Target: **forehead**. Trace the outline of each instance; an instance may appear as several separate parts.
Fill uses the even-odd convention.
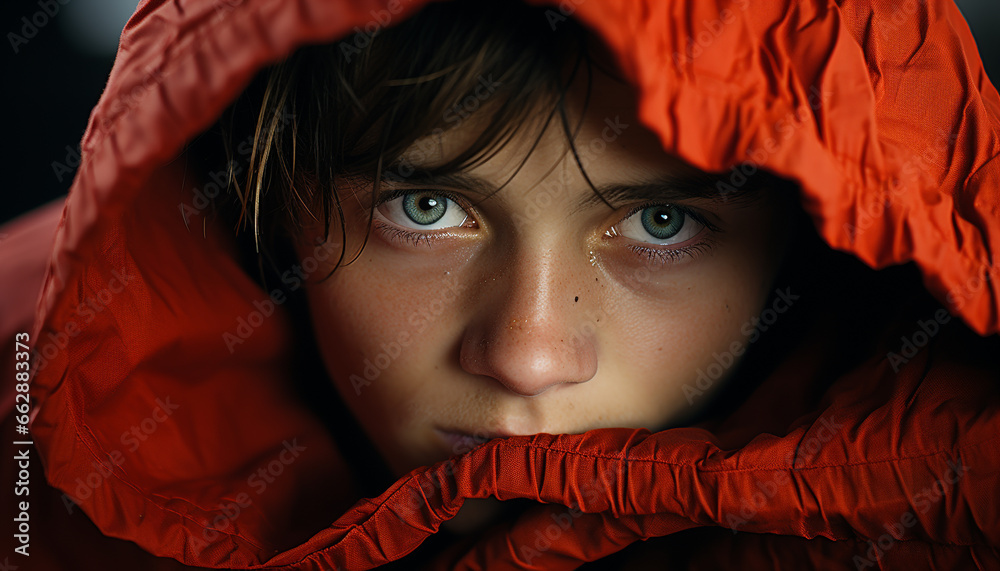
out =
[[[564,117],[550,105],[543,105],[528,115],[525,124],[518,125],[514,137],[486,155],[488,159],[469,166],[462,171],[497,186],[528,188],[553,175],[569,187],[590,193],[587,179],[596,186],[612,184],[638,184],[677,175],[683,168],[681,162],[664,153],[656,136],[639,123],[637,116],[635,92],[628,84],[595,70],[589,84],[584,74],[570,85],[566,93]],[[488,102],[482,108],[468,115],[449,129],[437,130],[419,139],[401,155],[401,160],[419,170],[432,170],[454,158],[474,144],[490,123],[494,102]]]

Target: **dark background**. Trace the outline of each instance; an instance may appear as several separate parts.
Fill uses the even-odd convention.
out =
[[[113,63],[119,33],[136,5],[138,0],[0,0],[0,30],[5,38],[0,48],[3,57],[4,136],[0,180],[0,223],[66,193],[72,181],[73,171],[56,176],[52,162],[67,164],[67,156],[74,152],[84,132],[90,112],[100,96]],[[992,78],[1000,78],[1000,0],[957,0],[975,35],[988,72]],[[8,37],[9,32],[21,34],[24,16],[29,19],[40,10],[39,1],[58,6],[59,11],[25,44],[20,44],[16,55]]]

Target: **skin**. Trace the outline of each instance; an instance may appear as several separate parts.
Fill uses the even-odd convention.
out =
[[[775,200],[723,201],[692,199],[674,202],[697,210],[722,231],[705,227],[682,244],[662,247],[642,242],[639,214],[625,218],[640,202],[579,205],[594,195],[574,161],[562,130],[555,121],[543,134],[542,141],[511,180],[538,131],[525,129],[492,159],[467,172],[495,186],[511,182],[488,198],[461,186],[430,187],[393,183],[387,187],[449,192],[464,200],[447,205],[451,213],[463,208],[469,218],[450,229],[424,230],[401,211],[402,198],[380,206],[362,255],[324,281],[308,285],[307,293],[318,343],[333,383],[397,475],[470,449],[469,438],[540,433],[580,433],[599,427],[643,427],[654,431],[682,421],[724,384],[720,379],[691,405],[683,390],[736,341],[746,345],[745,326],[762,311],[784,251],[785,219]],[[656,137],[638,122],[632,90],[605,76],[595,74],[592,97],[576,140],[584,168],[595,186],[633,184],[679,173],[684,167],[663,152]],[[475,133],[476,115],[456,128],[417,143],[406,158],[416,165],[434,165],[459,152]],[[371,184],[342,181],[356,192],[342,202],[348,221],[348,259],[361,248],[367,223]],[[653,261],[628,246],[670,248],[695,247],[672,261]],[[318,224],[304,233],[298,248],[301,259],[310,255],[322,229]],[[582,86],[573,85],[567,102],[574,125],[583,95]],[[428,235],[416,243],[394,240],[401,229]],[[608,141],[607,118],[625,126]],[[687,218],[688,230],[699,224]]]

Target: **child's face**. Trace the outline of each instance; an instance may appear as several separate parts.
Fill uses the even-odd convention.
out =
[[[783,252],[785,222],[775,199],[744,201],[682,197],[666,189],[658,197],[652,189],[684,173],[636,118],[632,91],[600,74],[594,76],[592,98],[575,141],[585,172],[614,208],[598,200],[575,164],[558,121],[553,121],[523,167],[515,173],[537,134],[527,128],[489,161],[442,181],[384,182],[383,191],[409,191],[378,206],[370,236],[359,258],[307,290],[318,343],[327,368],[341,394],[394,470],[401,473],[467,450],[472,438],[535,433],[578,433],[598,427],[661,427],[695,411],[722,382],[695,384],[700,372],[731,357],[734,342],[745,348],[751,319],[762,310]],[[476,133],[476,114],[455,128],[417,143],[407,158],[414,166],[435,165],[460,152]],[[348,222],[347,260],[352,259],[365,237],[371,184],[354,182],[355,193],[341,191]],[[319,231],[310,231],[300,240],[300,259],[311,255]],[[571,112],[580,108],[584,87],[574,86],[567,101]],[[498,187],[513,176],[504,189],[481,201],[479,187]],[[615,192],[646,185],[639,197],[615,196]],[[671,204],[697,211],[716,231]],[[683,386],[705,391],[690,403]],[[339,240],[340,228],[334,227],[330,239]],[[312,275],[324,275],[332,266],[326,265]]]

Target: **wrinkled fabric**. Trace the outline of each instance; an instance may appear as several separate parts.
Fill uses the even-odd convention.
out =
[[[306,43],[331,42],[370,22],[394,23],[420,8],[423,1],[322,0],[145,1],[126,25],[110,80],[82,138],[82,160],[59,220],[51,209],[7,232],[34,245],[0,259],[35,275],[4,301],[3,338],[30,329],[36,351],[31,432],[51,490],[38,506],[49,517],[34,532],[49,568],[71,568],[73,537],[81,538],[78,553],[100,552],[104,536],[132,541],[106,544],[139,566],[145,551],[159,557],[141,566],[290,569],[363,569],[404,558],[471,498],[528,499],[540,504],[439,557],[439,569],[573,569],[649,539],[637,549],[684,554],[684,544],[717,546],[689,554],[691,567],[708,568],[737,560],[771,569],[853,564],[859,568],[997,568],[1000,564],[1000,370],[975,336],[949,327],[896,372],[885,356],[898,347],[898,331],[877,335],[870,354],[828,384],[819,395],[774,414],[776,394],[795,394],[821,375],[850,334],[849,323],[816,333],[798,355],[764,384],[727,424],[662,430],[600,429],[580,435],[540,435],[498,439],[446,462],[415,470],[377,497],[359,500],[359,482],[335,442],[290,388],[290,323],[282,306],[253,328],[234,357],[223,339],[268,296],[237,264],[234,239],[190,190],[210,187],[182,161],[184,145],[212,124],[259,70]],[[825,241],[875,267],[914,262],[929,293],[980,336],[1000,331],[997,282],[1000,96],[986,77],[967,25],[952,2],[796,1],[625,2],[591,0],[553,5],[551,16],[578,18],[603,38],[640,94],[640,116],[669,152],[709,172],[767,170],[799,183],[802,202]],[[906,335],[926,312],[900,318]],[[269,466],[283,474],[268,481],[257,474]],[[53,541],[56,525],[73,533]]]

